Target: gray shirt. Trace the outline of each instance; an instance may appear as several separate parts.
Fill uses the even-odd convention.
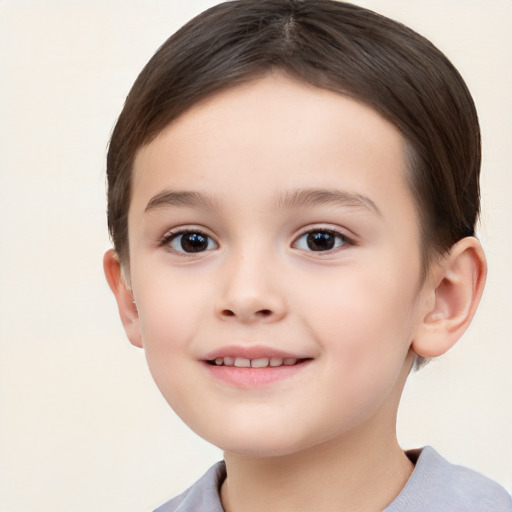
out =
[[[415,469],[402,491],[382,512],[512,512],[512,500],[510,495],[498,484],[476,472],[461,466],[452,465],[443,458],[431,447],[406,452],[408,456],[415,464]],[[208,470],[206,474],[187,490],[158,508],[155,512],[224,512],[219,496],[219,489],[226,476],[226,470],[223,462],[219,462]]]

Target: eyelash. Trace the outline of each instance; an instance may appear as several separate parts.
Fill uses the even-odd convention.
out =
[[[214,249],[218,247],[218,244],[214,241],[212,237],[200,229],[188,228],[179,228],[171,231],[166,234],[160,241],[159,246],[162,247],[167,246],[172,252],[181,256],[186,256],[206,252],[213,249],[208,247],[212,241],[215,245]],[[181,251],[177,250],[171,246],[171,243],[178,239],[181,235],[182,236],[187,234],[192,235],[198,235],[204,238],[207,242],[207,247],[205,250],[195,251]]]
[[[336,230],[327,228],[309,228],[296,238],[293,244],[297,249],[309,252],[321,254],[329,254],[343,249],[344,247],[357,245],[354,239]],[[314,234],[329,235],[340,241],[333,247],[322,250],[315,251],[310,248],[309,249],[305,248],[297,247],[298,242],[305,237],[309,237]],[[308,243],[310,239],[305,242]]]
[[[356,245],[355,240],[336,230],[325,228],[309,228],[296,238],[292,245],[295,248],[307,252],[322,254],[326,254],[336,252],[347,246],[352,246]],[[181,256],[186,256],[210,251],[219,247],[212,237],[200,229],[188,228],[178,228],[167,233],[161,240],[159,244],[160,247],[167,246],[172,252]],[[206,241],[206,248],[195,251],[178,250],[170,245],[180,237],[187,234],[192,235],[197,235]],[[335,238],[334,247],[316,251],[310,248],[298,247],[298,243],[305,237],[309,237],[314,234],[322,236],[316,239],[326,241],[325,234]],[[316,241],[306,239],[306,243]],[[340,242],[335,242],[337,238]],[[214,247],[210,247],[213,242]]]

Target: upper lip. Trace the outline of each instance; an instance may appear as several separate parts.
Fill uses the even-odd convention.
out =
[[[227,345],[206,353],[202,359],[206,361],[211,361],[220,358],[228,357],[252,359],[267,358],[277,358],[286,359],[290,358],[299,359],[306,359],[310,357],[304,355],[285,351],[278,349],[261,345],[239,346],[241,345]]]

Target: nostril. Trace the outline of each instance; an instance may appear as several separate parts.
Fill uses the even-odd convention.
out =
[[[221,309],[219,315],[224,318],[237,317],[244,321],[249,320],[263,319],[270,318],[274,316],[274,311],[270,309],[249,309],[240,308],[240,310],[236,309],[232,310],[233,309]]]

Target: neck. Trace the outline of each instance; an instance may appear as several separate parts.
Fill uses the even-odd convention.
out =
[[[345,439],[331,441],[299,453],[285,456],[254,458],[225,452],[228,477],[221,488],[221,498],[226,512],[258,512],[262,510],[269,512],[286,510],[303,511],[314,510],[318,512],[337,510],[355,512],[382,510],[397,496],[412,473],[413,466],[398,444],[396,437],[388,442],[377,438],[371,445],[365,442],[363,451],[358,440],[349,435]]]

